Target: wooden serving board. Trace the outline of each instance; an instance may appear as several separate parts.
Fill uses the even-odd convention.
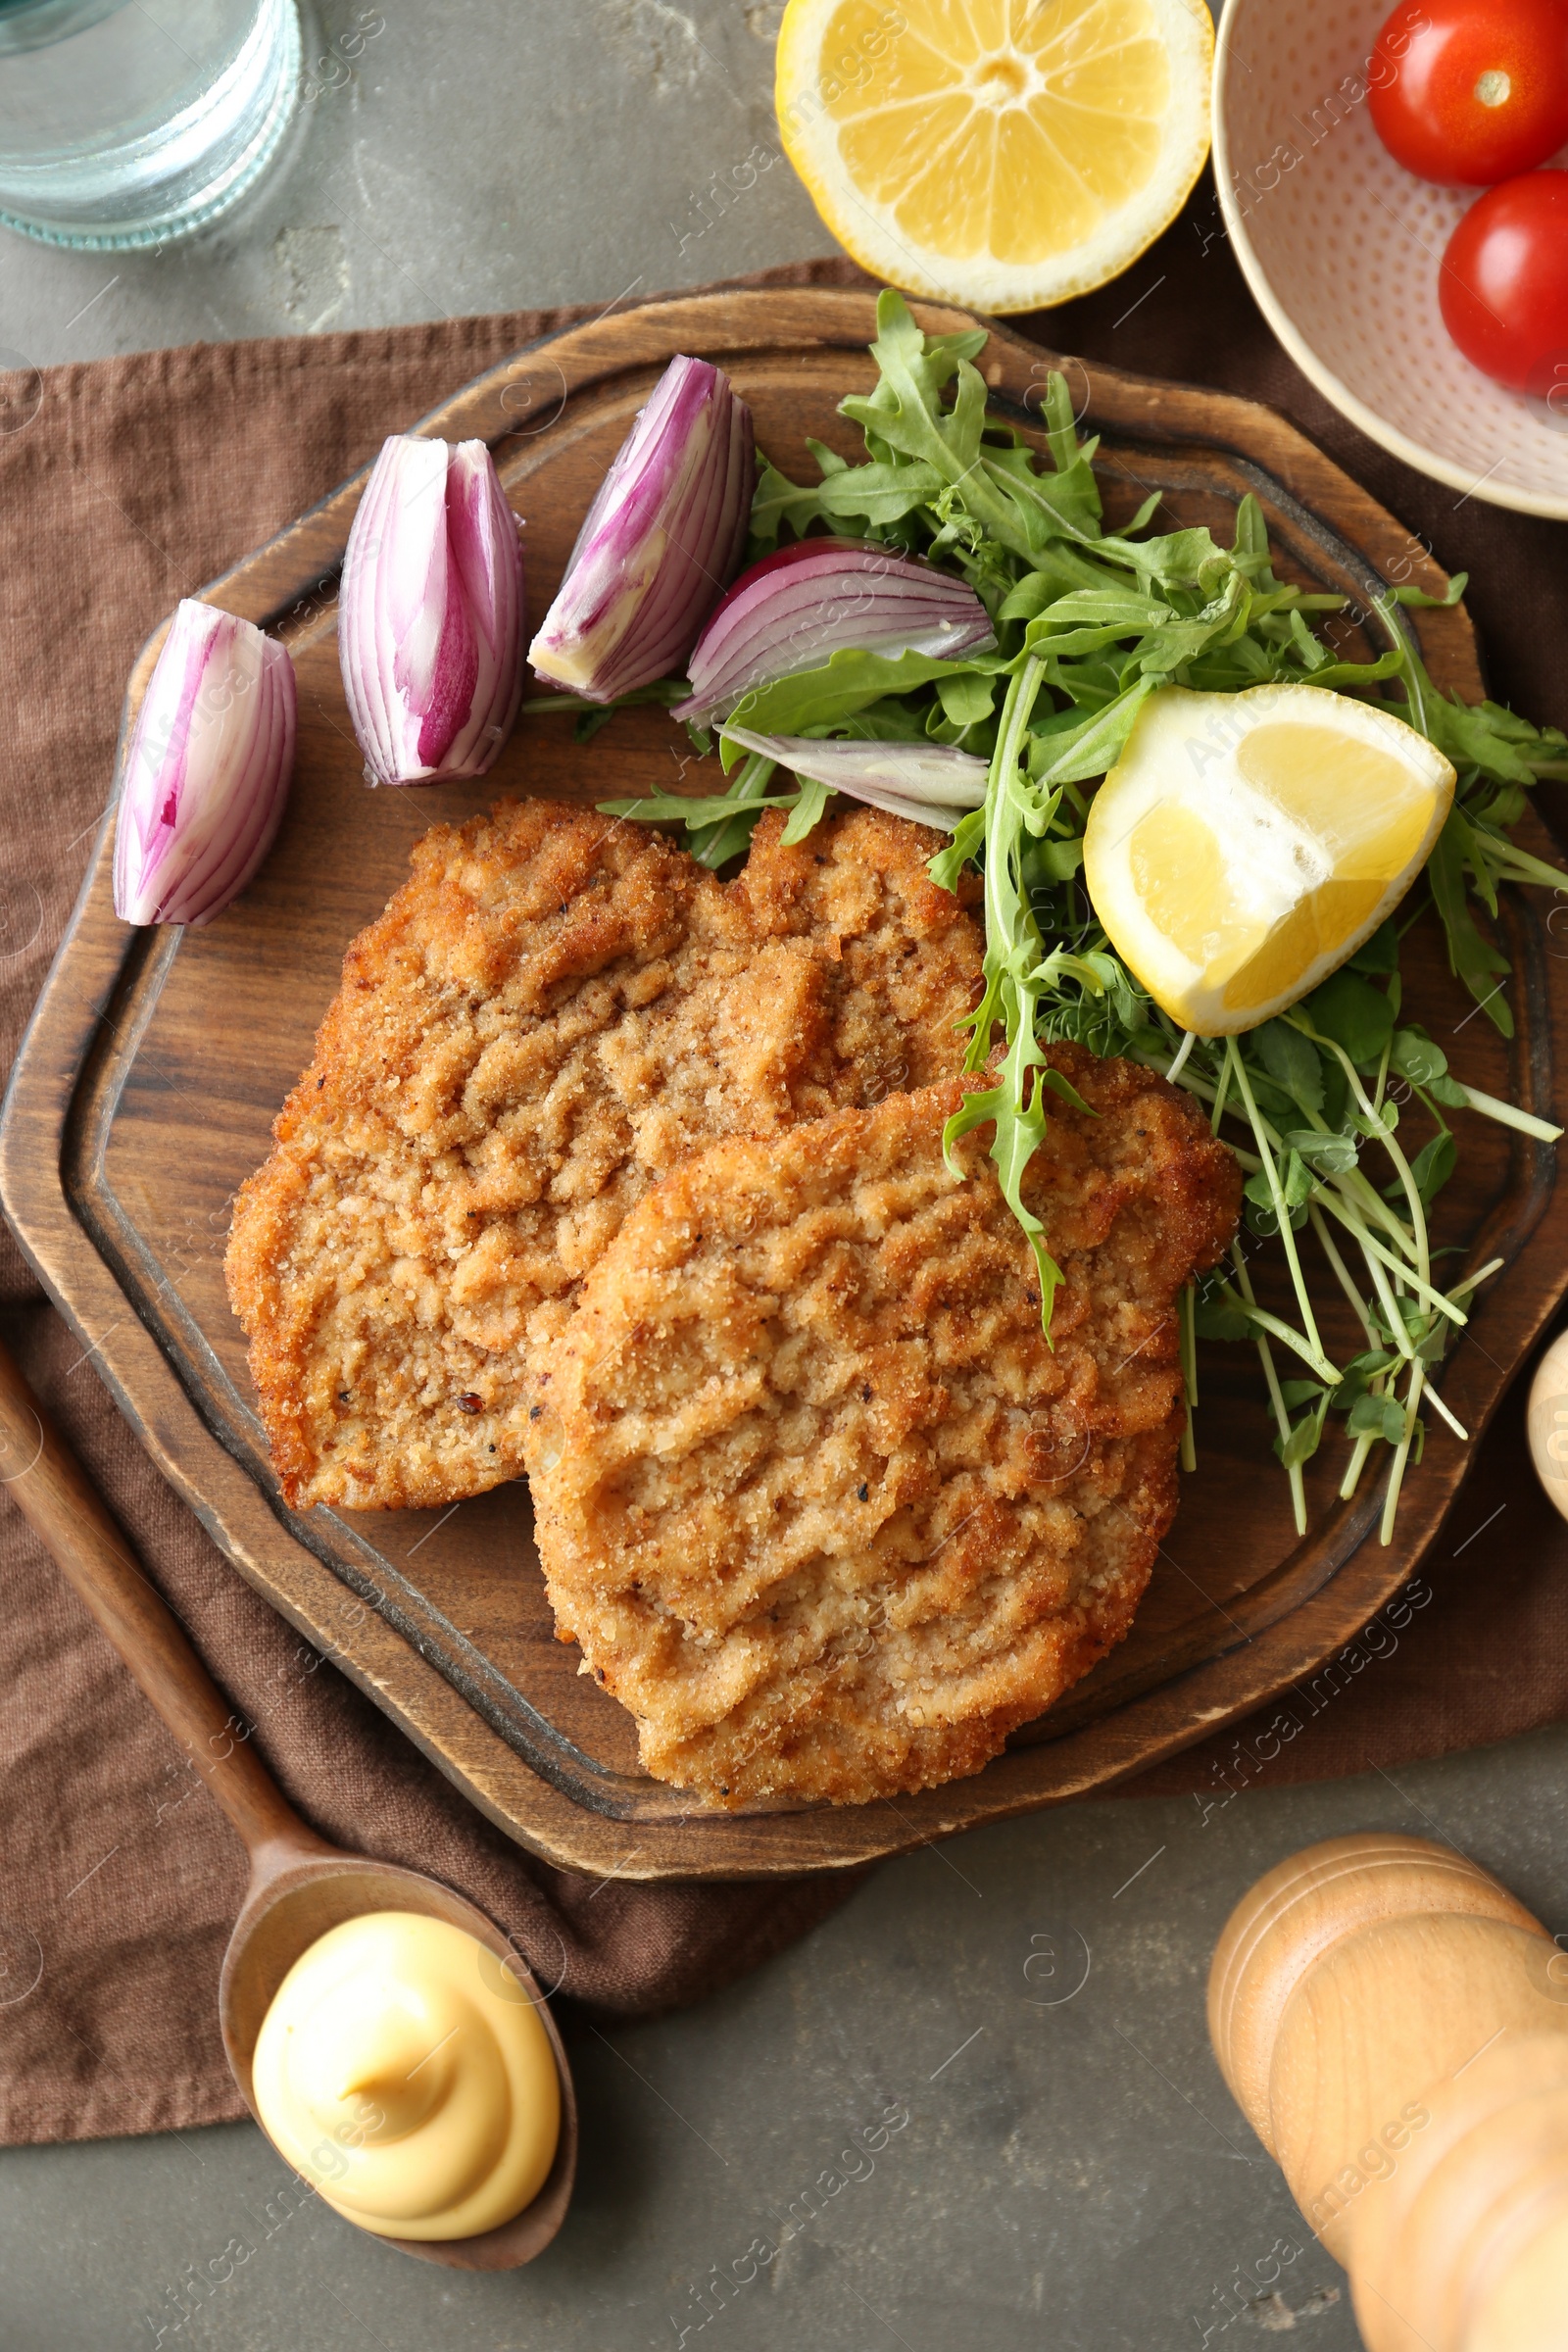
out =
[[[278,632],[299,668],[301,727],[296,780],[284,830],[257,884],[210,929],[128,931],[111,911],[112,816],[18,1061],[0,1139],[0,1198],[25,1250],[155,1460],[247,1580],[348,1673],[494,1821],[550,1860],[602,1877],[758,1876],[854,1864],[985,1821],[1065,1799],[1134,1772],[1293,1686],[1310,1712],[1312,1672],[1410,1576],[1454,1495],[1470,1451],[1434,1428],[1388,1550],[1374,1540],[1382,1478],[1349,1506],[1334,1499],[1346,1442],[1336,1434],[1309,1471],[1310,1534],[1296,1541],[1250,1348],[1203,1350],[1199,1463],[1131,1639],[979,1776],[892,1804],[712,1814],[639,1773],[631,1722],[553,1637],[521,1484],[434,1514],[291,1513],[268,1461],[220,1268],[232,1193],[266,1154],[274,1111],[305,1062],[348,943],[404,878],[410,846],[427,825],[528,792],[590,803],[662,787],[713,789],[663,710],[625,711],[583,748],[561,717],[527,716],[482,785],[367,792],[344,705],[335,645],[335,583],[361,475],[205,591],[208,600]],[[590,498],[650,386],[678,350],[722,363],[755,412],[760,445],[800,479],[808,433],[856,456],[837,400],[871,385],[872,300],[857,291],[730,292],[653,303],[541,342],[465,388],[417,429],[488,441],[526,531],[529,613],[544,613]],[[1409,534],[1281,418],[1250,403],[1065,362],[1087,426],[1104,433],[1101,477],[1115,516],[1158,487],[1171,523],[1207,520],[1228,537],[1241,495],[1257,493],[1287,571],[1362,605],[1388,579],[1446,585]],[[1461,1177],[1445,1197],[1441,1240],[1507,1259],[1443,1375],[1446,1398],[1476,1436],[1568,1282],[1568,1213],[1547,1150],[1468,1120]],[[1472,1083],[1549,1112],[1568,1015],[1568,986],[1533,906],[1509,905],[1518,1039],[1508,1051],[1447,976],[1436,939],[1412,933],[1406,999]],[[1000,412],[1031,429],[1051,357],[997,329],[981,361]],[[1481,686],[1469,620],[1455,610],[1412,616],[1434,676],[1473,696]],[[162,635],[141,656],[126,699],[129,727]],[[975,323],[958,313],[922,305],[921,322],[945,333]],[[1331,1318],[1328,1345],[1353,1351]]]

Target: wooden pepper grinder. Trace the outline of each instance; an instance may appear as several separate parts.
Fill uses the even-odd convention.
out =
[[[1221,1935],[1210,1975],[1207,2020],[1217,2059],[1237,2101],[1281,2168],[1313,2231],[1350,2274],[1357,2322],[1370,2352],[1564,2352],[1568,2344],[1568,1956],[1503,1886],[1461,1854],[1422,1839],[1372,1832],[1316,1844],[1273,1869],[1244,1896]]]

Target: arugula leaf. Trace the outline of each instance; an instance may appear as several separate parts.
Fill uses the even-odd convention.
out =
[[[770,808],[796,808],[799,794],[776,796],[760,795],[737,800],[724,795],[701,797],[658,793],[647,797],[595,804],[600,813],[654,823],[684,823],[697,829],[724,821],[739,811],[761,811]]]
[[[1452,609],[1460,604],[1469,579],[1469,572],[1460,572],[1451,577],[1446,595],[1435,597],[1413,584],[1396,586],[1392,592],[1395,602],[1405,608],[1438,610]]]
[[[831,787],[820,780],[803,775],[800,779],[800,793],[794,808],[786,822],[780,843],[781,847],[794,847],[808,834],[820,820],[833,794]]]
[[[992,1029],[1000,1021],[1007,1041],[994,1086],[970,1095],[944,1131],[945,1155],[964,1133],[989,1120],[995,1124],[991,1154],[1005,1198],[1030,1244],[1039,1276],[1042,1327],[1049,1336],[1053,1298],[1063,1276],[1045,1245],[1044,1223],[1022,1200],[1022,1177],[1045,1133],[1047,1058],[1039,1041],[1037,1016],[1044,944],[1019,873],[1022,821],[1041,809],[1040,795],[1020,764],[1020,748],[1041,680],[1040,663],[1027,660],[1009,683],[1001,733],[990,772],[984,816],[986,935],[983,1000],[967,1019],[971,1034],[964,1066],[978,1072],[990,1061]]]
[[[1051,754],[1037,779],[1043,784],[1073,783],[1101,775],[1118,759],[1131,733],[1137,714],[1157,681],[1145,675],[1108,707],[1052,739]]]
[[[760,459],[759,478],[751,512],[748,557],[752,562],[772,550],[786,524],[796,538],[805,537],[811,522],[821,517],[820,489],[797,486],[769,462]]]
[[[840,649],[825,665],[790,674],[747,693],[725,723],[738,723],[758,733],[800,736],[811,728],[827,729],[886,696],[903,695],[945,678],[965,677],[973,666],[906,652],[895,657]],[[728,746],[732,758],[739,747]]]
[[[962,730],[981,723],[991,716],[996,693],[997,675],[976,669],[956,668],[949,674],[939,675],[934,682],[942,710],[949,721]]]
[[[963,865],[976,859],[983,847],[986,827],[986,810],[982,808],[965,813],[957,826],[948,847],[932,858],[928,870],[936,885],[956,895]]]
[[[1509,973],[1508,959],[1482,936],[1469,910],[1464,876],[1466,858],[1472,854],[1470,826],[1457,804],[1450,811],[1429,860],[1427,873],[1433,899],[1446,933],[1450,967],[1504,1038],[1513,1036],[1513,1017],[1498,985],[1498,976]]]

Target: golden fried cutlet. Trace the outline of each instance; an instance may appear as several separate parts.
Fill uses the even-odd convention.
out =
[[[412,878],[345,956],[342,986],[318,1034],[315,1058],[278,1116],[273,1153],[238,1196],[226,1263],[231,1301],[244,1326],[272,1457],[289,1502],[361,1508],[434,1505],[475,1494],[524,1469],[530,1409],[575,1286],[654,1179],[726,1134],[763,1134],[956,1071],[982,951],[975,919],[924,873],[941,836],[865,809],[843,815],[785,851],[778,816],[764,818],[743,875],[728,887],[648,829],[561,805],[527,801],[459,826],[436,825],[414,850]]]
[[[1064,1276],[1046,1344],[1031,1254],[985,1155],[989,1127],[960,1145],[964,1179],[944,1169],[940,1130],[963,1094],[957,1082],[827,1117],[770,1141],[721,1143],[663,1180],[632,1212],[584,1284],[560,1360],[533,1476],[540,1548],[561,1635],[637,1720],[645,1768],[724,1806],[776,1797],[859,1802],[975,1772],[1125,1635],[1175,1508],[1181,1403],[1176,1292],[1226,1248],[1239,1214],[1239,1172],[1188,1098],[1146,1070],[1063,1045],[1050,1053],[1098,1116],[1052,1103],[1049,1130],[1024,1186]]]

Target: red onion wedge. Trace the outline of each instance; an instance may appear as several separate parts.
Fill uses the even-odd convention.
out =
[[[145,694],[127,754],[118,812],[113,881],[115,913],[127,923],[205,925],[227,906],[256,874],[276,834],[292,781],[298,692],[287,649],[250,623],[203,603],[183,599],[177,608]]]
[[[725,727],[724,740],[832,789],[911,821],[954,831],[963,814],[984,805],[989,761],[947,746],[895,741],[828,740],[764,735],[743,727]]]
[[[347,542],[338,614],[339,653],[350,716],[367,760],[366,782],[388,785],[478,777],[488,769],[514,726],[522,685],[523,565],[518,522],[508,504],[488,449],[477,439],[455,445],[415,435],[388,438],[371,470]]]
[[[754,437],[751,411],[735,394],[724,371],[703,361],[677,355],[662,377],[612,466],[577,537],[564,582],[528,654],[537,677],[594,702],[607,703],[661,678],[684,662],[705,618],[734,574],[743,555],[754,482]]]
[[[981,599],[960,579],[874,543],[834,538],[803,540],[760,561],[739,578],[713,613],[687,663],[691,698],[673,708],[673,717],[706,725],[732,710],[747,692],[785,676],[819,667],[842,648],[893,657],[905,651],[957,661],[996,644],[992,623]]]

